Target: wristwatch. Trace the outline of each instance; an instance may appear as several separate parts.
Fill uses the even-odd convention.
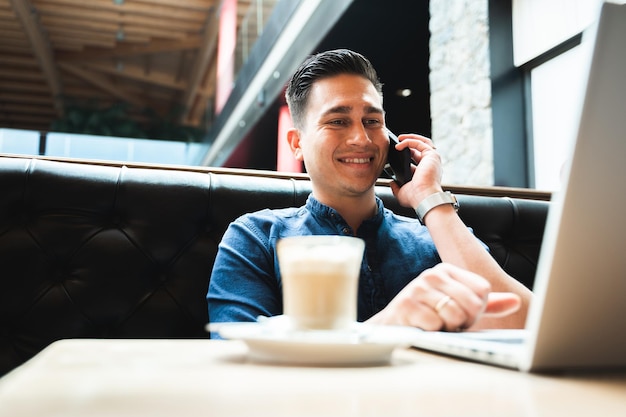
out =
[[[458,211],[459,207],[458,201],[452,192],[447,191],[445,192],[439,192],[431,195],[425,198],[419,205],[415,210],[418,219],[423,226],[424,224],[424,218],[429,211],[438,206],[445,204],[450,204],[454,207],[455,211]]]

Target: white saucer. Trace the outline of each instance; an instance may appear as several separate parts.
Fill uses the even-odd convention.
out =
[[[393,350],[397,347],[410,345],[415,329],[397,326],[370,325],[356,322],[346,329],[336,330],[292,330],[287,316],[276,316],[269,318],[262,317],[256,322],[222,323],[212,323],[207,326],[208,331],[217,332],[222,338],[241,340],[248,346],[250,359],[263,362],[304,365],[372,365],[389,363]]]

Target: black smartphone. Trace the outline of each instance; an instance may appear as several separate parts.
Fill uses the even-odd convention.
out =
[[[392,179],[401,186],[412,179],[411,164],[412,161],[410,151],[408,148],[401,151],[395,150],[395,146],[399,141],[398,137],[387,128],[387,132],[390,139],[387,162],[384,168],[384,172]]]

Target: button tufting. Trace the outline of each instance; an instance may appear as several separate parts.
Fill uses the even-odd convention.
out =
[[[55,265],[52,270],[50,274],[51,279],[56,283],[60,283],[64,282],[68,278],[70,274],[69,269],[67,266],[63,265]]]
[[[121,225],[122,219],[120,215],[116,214],[113,214],[109,220],[111,227],[116,228],[117,228]]]

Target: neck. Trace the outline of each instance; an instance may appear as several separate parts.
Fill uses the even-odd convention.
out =
[[[367,219],[371,218],[377,213],[377,208],[374,190],[372,187],[372,191],[364,194],[354,195],[329,197],[321,195],[314,190],[313,194],[317,200],[337,211],[349,225],[355,233],[363,222]]]

